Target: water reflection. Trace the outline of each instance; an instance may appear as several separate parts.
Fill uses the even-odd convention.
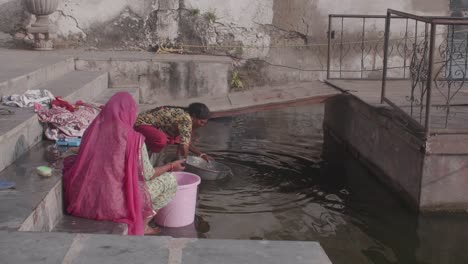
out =
[[[449,215],[436,215],[420,217],[418,221],[418,228],[417,230],[418,236],[421,242],[416,251],[417,258],[427,263],[438,263],[442,264],[457,263],[468,263],[468,254],[466,250],[466,246],[468,243],[468,220],[466,215]]]

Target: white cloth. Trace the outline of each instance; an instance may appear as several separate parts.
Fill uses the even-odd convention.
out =
[[[35,103],[43,105],[47,105],[51,103],[55,98],[51,92],[47,90],[28,90],[22,95],[15,94],[8,96],[2,96],[2,102],[4,105],[20,107],[33,107]]]

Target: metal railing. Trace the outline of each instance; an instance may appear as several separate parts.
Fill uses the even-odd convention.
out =
[[[327,79],[380,79],[383,68],[383,52],[385,36],[385,15],[361,15],[329,14],[328,34]],[[414,25],[410,24],[408,19],[401,19],[402,27],[400,28],[399,35],[392,39],[389,46],[391,57],[399,57],[389,66],[393,71],[392,79],[404,79],[409,77],[408,69],[411,56],[411,37],[414,33]],[[395,17],[395,19],[400,19],[400,17]]]
[[[462,91],[467,88],[465,84],[468,62],[468,31],[465,27],[468,23],[468,19],[449,17],[434,17],[420,16],[389,9],[385,19],[382,78],[381,102],[386,103],[406,116],[417,124],[427,137],[432,134],[457,133],[468,133],[468,124],[465,124],[468,119],[468,94]],[[400,87],[392,87],[388,86],[389,75],[394,59],[391,48],[394,29],[399,28],[398,24],[403,20],[408,24],[415,24],[414,31],[410,38],[405,36],[405,42],[411,45],[407,51],[411,58],[405,67],[404,76],[408,78],[408,86]]]

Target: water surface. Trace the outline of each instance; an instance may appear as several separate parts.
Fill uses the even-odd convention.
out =
[[[428,263],[432,264],[453,263],[468,263],[468,253],[465,249],[468,241],[468,215],[451,215],[419,217],[403,206],[398,199],[356,160],[326,136],[325,142],[322,128],[323,114],[323,105],[310,105],[262,112],[214,120],[199,131],[198,145],[219,161],[231,167],[234,175],[224,180],[203,182],[200,186],[196,221],[194,225],[171,232],[176,236],[195,236],[203,238],[319,241],[334,264],[399,263]]]

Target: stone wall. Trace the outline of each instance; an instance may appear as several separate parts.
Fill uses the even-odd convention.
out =
[[[92,71],[104,71],[109,73],[109,88],[128,88],[139,87],[140,98],[139,102],[146,104],[166,104],[172,100],[197,97],[224,95],[229,94],[228,75],[231,69],[232,62],[229,57],[221,56],[183,55],[171,55],[173,54],[153,56],[153,54],[136,52],[125,52],[124,55],[119,55],[114,52],[92,52],[88,55],[83,54],[76,58],[75,66],[77,70]]]
[[[393,119],[397,114],[386,108],[379,109],[369,105],[352,96],[346,95],[339,95],[327,100],[325,107],[324,127],[325,132],[350,149],[356,157],[370,168],[378,178],[399,194],[401,198],[414,208],[418,208],[420,199],[420,186],[422,178],[424,155],[422,150],[424,142],[408,132],[408,128]]]
[[[329,13],[376,14],[384,14],[388,7],[408,12],[429,15],[449,15],[449,0],[397,0],[393,1],[377,0],[249,0],[149,0],[134,1],[130,0],[62,0],[57,12],[51,18],[59,27],[57,47],[82,47],[90,49],[135,50],[155,50],[157,46],[163,44],[176,49],[185,44],[184,52],[190,53],[226,54],[242,59],[236,64],[246,86],[263,85],[269,83],[282,83],[290,81],[312,80],[322,77],[326,66],[326,46],[313,46],[317,43],[325,44]],[[24,30],[34,19],[24,11],[20,0],[0,0],[0,45],[19,46],[23,40],[30,40]]]
[[[426,140],[422,139],[422,131],[416,132],[406,120],[404,116],[400,116],[396,111],[381,105],[369,105],[351,95],[339,95],[327,100],[325,107],[324,127],[326,136],[325,145],[328,136],[341,143],[373,171],[377,177],[399,194],[410,206],[423,212],[435,212],[439,211],[454,212],[465,212],[468,207],[468,199],[465,194],[468,187],[468,160],[466,144],[468,137],[464,135],[451,134],[441,135],[432,135]]]

